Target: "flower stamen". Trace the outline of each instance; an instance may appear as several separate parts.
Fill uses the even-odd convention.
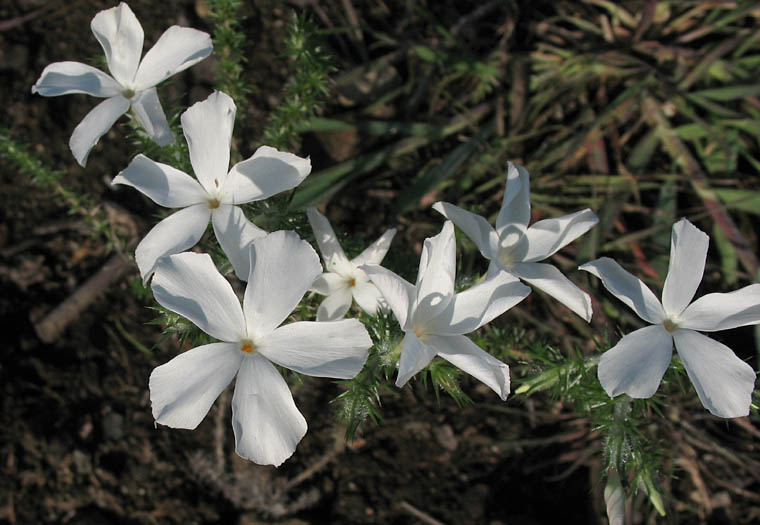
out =
[[[241,344],[240,350],[246,353],[251,354],[254,352],[256,348],[252,341],[248,340],[244,340]]]
[[[220,204],[220,203],[219,199],[215,198],[208,200],[208,205],[210,209],[215,209],[219,208]]]
[[[678,325],[673,321],[669,319],[667,319],[663,322],[663,326],[668,333],[672,333],[679,329]]]

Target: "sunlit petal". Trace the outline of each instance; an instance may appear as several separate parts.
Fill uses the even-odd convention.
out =
[[[224,183],[229,169],[230,147],[236,109],[234,102],[227,94],[216,90],[207,99],[196,103],[183,113],[181,117],[182,128],[188,144],[191,162],[196,176],[204,188],[211,194],[217,193]]]
[[[132,101],[132,110],[144,128],[147,133],[154,141],[158,145],[163,147],[174,143],[174,138],[160,102],[155,88],[151,88],[139,92]]]
[[[637,330],[623,337],[616,345],[601,356],[597,372],[601,385],[611,398],[623,393],[635,398],[649,398],[656,392],[672,357],[673,337],[660,325],[654,325]]]
[[[243,307],[249,332],[252,336],[257,334],[261,336],[268,334],[281,324],[291,313],[322,270],[318,255],[309,244],[292,231],[278,231],[251,242],[251,269],[244,297]]]
[[[455,295],[445,311],[428,323],[429,333],[441,335],[460,335],[469,333],[484,325],[503,313],[521,301],[530,294],[530,288],[522,284],[513,276],[507,272],[501,271],[491,278]]]
[[[156,162],[139,153],[122,172],[113,179],[112,184],[121,184],[133,187],[161,206],[172,208],[180,208],[202,203],[207,199],[207,194],[196,180],[183,172],[168,165]]]
[[[647,322],[654,324],[662,322],[665,318],[665,313],[660,303],[648,287],[640,280],[625,270],[615,261],[607,257],[603,257],[580,266],[579,269],[586,271],[601,279],[606,289],[635,311],[637,315]]]
[[[445,202],[438,202],[433,205],[433,209],[437,211],[453,222],[459,228],[475,243],[483,257],[490,259],[498,257],[498,237],[493,227],[482,217],[453,205]]]
[[[458,368],[471,375],[485,384],[497,393],[502,400],[506,400],[510,390],[509,367],[505,364],[483,350],[467,338],[461,335],[453,336],[436,336],[425,337],[425,343],[435,350],[439,356],[452,363]]]
[[[51,63],[43,71],[39,79],[32,88],[32,92],[44,96],[56,96],[75,93],[83,93],[98,97],[112,97],[121,93],[122,88],[112,77],[91,66],[72,61]]]
[[[708,337],[688,329],[676,331],[673,335],[678,353],[703,405],[716,416],[727,418],[748,416],[756,375],[752,367],[736,356],[730,348]]]
[[[90,111],[74,130],[69,142],[70,149],[75,158],[81,166],[85,166],[90,152],[102,135],[107,132],[118,118],[129,110],[130,105],[129,101],[118,94],[103,101]]]
[[[324,299],[320,305],[317,312],[317,321],[321,322],[338,320],[343,318],[348,311],[352,303],[352,293],[347,286],[333,292]]]
[[[501,230],[508,225],[520,225],[527,229],[531,216],[530,193],[530,177],[526,169],[522,166],[509,162],[508,167],[507,180],[502,205],[496,221],[496,231],[501,237]]]
[[[168,362],[154,369],[150,376],[149,385],[153,416],[157,423],[174,428],[193,429],[201,422],[218,396],[229,384],[237,372],[244,355],[238,348],[238,344],[228,343],[214,343],[194,348],[180,354]]]
[[[412,377],[429,364],[436,355],[436,350],[426,345],[418,338],[414,332],[407,332],[402,342],[402,348],[399,363],[399,369],[395,385],[401,387]]]
[[[364,271],[382,294],[386,302],[398,321],[402,329],[407,329],[409,312],[415,297],[415,289],[413,285],[393,272],[383,267],[376,265],[364,265],[360,269]]]
[[[258,464],[279,466],[292,455],[296,447],[307,431],[307,424],[295,404],[287,384],[273,365],[264,357],[255,353],[244,358],[237,376],[232,403],[232,420],[237,454]]]
[[[382,293],[378,289],[373,283],[369,282],[356,281],[353,287],[350,288],[353,297],[356,302],[363,311],[371,315],[375,315],[378,308],[387,304],[383,297]]]
[[[709,242],[709,236],[697,228],[686,219],[682,219],[672,227],[671,250],[669,268],[663,289],[662,304],[665,311],[671,316],[679,316],[691,301],[702,279]]]
[[[356,266],[360,266],[366,264],[380,264],[390,248],[390,245],[396,233],[396,229],[394,228],[388,230],[378,239],[359,254],[359,255],[350,261]]]
[[[169,77],[192,66],[210,55],[213,49],[211,37],[207,33],[190,28],[176,26],[172,26],[163,33],[159,39],[145,55],[139,66],[134,81],[136,89],[140,90],[152,87]]]
[[[513,266],[511,270],[516,276],[548,294],[569,308],[589,323],[592,316],[592,308],[590,296],[579,288],[555,267],[549,264],[537,263],[520,263]]]
[[[333,259],[338,259],[347,260],[347,259],[338,241],[334,231],[326,217],[314,208],[309,208],[305,211],[324,261],[326,265],[329,265]]]
[[[446,221],[441,232],[437,235],[425,240],[421,258],[416,288],[417,292],[417,297],[414,308],[414,323],[422,325],[433,319],[446,309],[454,294],[454,286],[456,266],[455,239],[452,221]]]
[[[162,258],[157,268],[152,283],[152,288],[156,301],[166,308],[188,319],[206,333],[222,341],[235,343],[240,341],[246,337],[245,324],[240,303],[229,282],[219,273],[209,255],[190,252],[186,252]]]
[[[300,184],[311,171],[311,163],[309,158],[302,158],[290,153],[281,152],[269,146],[260,146],[252,157],[235,165],[230,171],[224,190],[226,196],[238,204],[265,199],[282,192],[294,188]]]
[[[363,325],[356,318],[330,322],[296,322],[279,327],[260,341],[258,352],[275,363],[300,373],[312,376],[348,379],[356,376],[362,368],[368,356],[368,348],[372,346],[372,341]]]
[[[95,15],[91,23],[91,29],[104,50],[109,69],[114,79],[124,87],[131,87],[139,64],[142,51],[144,35],[142,27],[133,12],[126,3],[121,2],[118,6],[101,11]]]
[[[155,269],[157,261],[164,256],[181,252],[195,245],[200,239],[207,228],[210,217],[210,211],[205,204],[198,204],[180,210],[165,218],[153,227],[137,246],[135,254],[135,259],[143,279],[146,282]]]
[[[699,298],[687,307],[679,318],[679,326],[700,331],[714,331],[723,330],[760,323],[760,284],[752,284],[734,292],[724,293],[712,293]]]
[[[528,242],[528,250],[523,260],[527,262],[534,262],[542,260],[552,255],[571,242],[585,233],[598,223],[598,218],[589,208],[563,217],[545,219],[537,222],[528,228],[526,234]]]
[[[256,239],[263,238],[268,233],[247,219],[239,207],[225,204],[221,204],[218,208],[212,210],[212,223],[217,241],[227,256],[238,278],[243,281],[247,280],[250,273],[250,244]]]

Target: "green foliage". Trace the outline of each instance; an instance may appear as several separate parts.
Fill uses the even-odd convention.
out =
[[[140,122],[132,112],[128,113],[129,119],[128,123],[131,131],[129,139],[136,154],[142,154],[154,161],[169,165],[190,175],[194,172],[190,161],[188,145],[180,125],[180,115],[183,109],[172,106],[169,110],[168,122],[175,140],[172,144],[162,147],[156,144],[154,140],[147,133]]]
[[[280,103],[274,110],[270,121],[263,134],[263,143],[282,150],[292,150],[297,148],[299,141],[298,128],[317,113],[329,91],[328,75],[334,70],[330,56],[320,42],[313,24],[306,16],[294,14],[285,42],[286,54],[291,60],[291,76],[283,89]]]
[[[213,23],[213,34],[214,52],[219,58],[219,71],[216,81],[216,88],[228,94],[236,103],[240,107],[244,107],[250,90],[243,78],[246,63],[245,52],[246,39],[243,24],[244,20],[241,15],[243,3],[241,0],[208,0],[208,5]]]
[[[382,419],[380,391],[392,393],[396,391],[391,381],[400,353],[400,343],[403,335],[391,311],[380,309],[375,316],[363,316],[359,318],[367,329],[374,343],[369,352],[369,356],[365,365],[358,375],[351,380],[339,382],[346,388],[335,400],[339,404],[338,416],[346,425],[346,439],[352,441],[360,427],[368,420],[376,424]]]
[[[37,186],[58,196],[67,207],[70,214],[80,216],[91,229],[94,235],[103,239],[108,250],[123,248],[125,243],[113,227],[102,205],[97,204],[95,200],[87,195],[70,187],[66,182],[66,177],[64,173],[53,169],[45,165],[21,143],[12,137],[10,131],[0,128],[0,158],[27,177]]]
[[[659,481],[666,471],[663,458],[667,450],[666,436],[658,434],[658,427],[652,418],[662,417],[663,396],[658,394],[648,399],[632,399],[624,394],[611,399],[602,388],[596,374],[599,357],[585,357],[578,351],[567,357],[550,346],[534,343],[526,353],[530,360],[526,365],[531,372],[528,377],[518,380],[521,386],[516,389],[515,395],[532,395],[542,391],[549,391],[554,398],[562,400],[572,405],[574,411],[590,418],[593,428],[602,434],[601,451],[605,461],[605,471],[620,473],[626,493],[634,493],[638,490],[644,490],[652,504],[660,515],[666,515]],[[675,359],[674,364],[663,384],[675,384],[681,389],[688,389],[688,382],[682,382],[683,368]],[[608,340],[601,346],[609,348]]]

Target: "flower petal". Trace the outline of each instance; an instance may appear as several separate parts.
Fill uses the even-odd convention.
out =
[[[442,314],[430,321],[428,328],[430,334],[445,335],[461,335],[471,332],[484,325],[521,301],[530,294],[530,288],[519,282],[517,278],[505,271],[500,271],[495,276],[464,291],[456,294],[446,309]]]
[[[348,282],[345,277],[331,272],[324,272],[316,278],[310,289],[312,291],[324,295],[330,295],[336,291],[348,288]]]
[[[465,372],[471,375],[485,384],[497,393],[502,400],[506,400],[510,390],[509,366],[487,353],[466,337],[461,335],[449,336],[436,336],[425,337],[425,343],[436,350],[437,354]]]
[[[671,334],[660,324],[642,328],[624,336],[614,347],[601,355],[597,373],[600,383],[611,398],[623,393],[635,398],[648,398],[655,394],[671,360],[673,344]]]
[[[112,184],[123,184],[133,187],[161,206],[172,208],[179,208],[204,203],[208,198],[206,193],[197,181],[185,173],[168,165],[156,162],[139,153],[122,172],[113,179]]]
[[[481,216],[445,202],[438,202],[433,205],[433,209],[437,211],[453,222],[457,226],[475,243],[483,257],[490,259],[495,259],[498,255],[498,237],[493,227],[489,224],[487,220]]]
[[[665,311],[672,316],[679,316],[691,301],[702,279],[709,242],[709,236],[697,228],[686,219],[682,219],[672,227],[670,263],[662,294],[662,304]]]
[[[513,274],[548,294],[569,308],[588,322],[592,319],[592,306],[590,296],[579,288],[555,267],[549,264],[535,263],[518,263],[511,268]]]
[[[174,143],[174,138],[161,105],[155,88],[149,88],[138,93],[136,97],[132,100],[132,109],[148,134],[158,146],[163,147]]]
[[[245,293],[243,304],[249,335],[253,337],[266,335],[280,325],[295,308],[322,270],[318,255],[309,244],[292,231],[278,231],[251,242],[251,269]]]
[[[385,268],[378,265],[363,265],[360,269],[365,272],[381,293],[400,325],[402,329],[407,330],[409,311],[415,298],[415,289],[413,285],[393,272]]]
[[[648,287],[640,280],[625,270],[615,261],[607,257],[603,257],[579,266],[579,269],[586,271],[601,279],[606,289],[635,311],[637,315],[647,322],[654,324],[662,322],[665,318],[665,313],[660,303]]]
[[[396,382],[396,387],[401,387],[413,376],[428,365],[436,355],[436,350],[423,343],[412,330],[406,333],[402,343],[402,348],[399,363],[399,369]]]
[[[218,396],[230,383],[239,369],[244,354],[238,349],[238,345],[230,343],[214,343],[194,348],[180,354],[168,362],[154,369],[150,376],[149,385],[153,416],[157,423],[174,428],[193,429],[201,422]]]
[[[257,226],[247,219],[243,211],[237,206],[222,204],[211,212],[212,223],[217,241],[227,256],[238,278],[244,282],[248,279],[250,272],[250,244],[255,240],[266,236],[267,232]]]
[[[346,287],[342,289],[334,291],[325,298],[320,305],[317,312],[317,321],[323,322],[339,320],[343,318],[349,309],[352,303],[352,296],[350,288]]]
[[[239,204],[259,200],[263,200],[271,196],[298,186],[311,171],[311,163],[309,158],[302,158],[290,153],[282,152],[268,146],[261,146],[250,158],[233,166],[228,176],[228,180],[224,187],[225,194]]]
[[[678,353],[704,407],[716,416],[727,418],[748,416],[756,375],[752,367],[736,356],[730,348],[708,337],[688,329],[676,330],[673,335]]]
[[[172,26],[163,33],[159,39],[145,55],[135,75],[135,83],[136,89],[140,90],[152,87],[169,77],[190,67],[209,56],[213,50],[212,40],[209,34],[195,29],[176,26]]]
[[[374,284],[370,282],[357,280],[354,285],[350,289],[354,299],[361,309],[369,315],[375,315],[378,309],[383,306],[388,306],[382,294]]]
[[[287,384],[273,365],[264,357],[255,353],[244,359],[239,370],[232,402],[232,418],[237,454],[258,464],[270,464],[277,467],[292,455],[296,447],[307,431],[307,423],[297,408]]]
[[[102,136],[109,130],[117,119],[129,110],[130,102],[122,96],[118,95],[105,100],[92,109],[78,125],[73,132],[69,142],[69,146],[75,158],[82,167],[86,166],[87,159],[91,150]]]
[[[338,241],[335,233],[326,217],[314,208],[309,208],[305,211],[324,261],[329,272],[334,269],[329,267],[334,261],[347,259]]]
[[[189,252],[169,256],[162,259],[157,268],[152,283],[152,288],[156,301],[166,308],[188,319],[206,333],[225,342],[237,343],[246,337],[245,324],[240,303],[229,282],[219,273],[209,255]]]
[[[224,184],[229,166],[231,140],[235,117],[236,107],[232,99],[226,94],[216,90],[206,99],[196,103],[183,113],[181,117],[182,128],[188,144],[191,163],[197,178],[209,194],[217,194]]]
[[[436,236],[426,239],[422,251],[416,287],[417,295],[414,310],[414,325],[424,325],[444,311],[453,297],[456,266],[456,249],[453,223],[447,220],[443,226],[442,231]]]
[[[728,329],[760,323],[760,284],[754,284],[729,293],[714,293],[706,295],[698,299],[688,306],[679,318],[679,326],[700,331],[715,331]]]
[[[350,262],[357,267],[366,264],[380,264],[390,248],[390,245],[396,233],[396,229],[394,228],[388,230],[379,238],[356,257]]]
[[[361,322],[355,318],[331,322],[296,322],[279,327],[261,341],[257,349],[264,357],[281,366],[309,376],[349,379],[357,375],[362,368],[368,356],[367,350],[372,346],[372,340]]]
[[[531,217],[530,194],[530,181],[529,174],[524,167],[510,162],[508,165],[508,173],[502,205],[496,221],[496,231],[501,237],[501,230],[508,225],[517,225],[527,228]]]
[[[205,204],[198,204],[180,210],[168,216],[153,227],[137,246],[135,254],[135,259],[144,282],[146,281],[154,271],[158,260],[164,256],[181,252],[195,245],[200,240],[207,227],[211,212]]]
[[[98,97],[112,97],[121,93],[122,88],[113,78],[99,70],[88,65],[72,61],[51,63],[44,69],[40,77],[32,88],[32,92],[44,96],[56,96],[77,93],[83,93]]]
[[[590,208],[561,217],[542,220],[535,223],[527,229],[526,234],[528,241],[528,251],[523,260],[527,262],[534,262],[542,260],[550,256],[586,232],[598,223],[598,218]]]
[[[101,11],[95,15],[91,23],[91,29],[104,51],[109,69],[114,79],[124,87],[132,87],[142,52],[144,35],[142,27],[133,12],[126,3],[121,2],[118,6]]]

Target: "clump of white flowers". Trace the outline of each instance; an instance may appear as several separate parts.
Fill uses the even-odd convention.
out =
[[[192,348],[153,370],[148,383],[155,422],[175,428],[196,428],[221,392],[235,379],[232,422],[238,454],[257,463],[279,465],[291,456],[308,427],[276,365],[310,376],[351,379],[361,372],[373,342],[359,319],[343,319],[355,300],[363,316],[374,317],[381,308],[391,309],[404,334],[398,349],[397,387],[401,387],[439,356],[484,383],[504,401],[510,392],[509,366],[465,337],[521,302],[531,291],[521,280],[554,297],[588,322],[592,318],[591,298],[553,265],[542,262],[599,223],[591,209],[531,223],[530,178],[524,167],[509,163],[503,201],[494,226],[482,217],[442,201],[432,207],[447,218],[440,233],[424,241],[415,285],[381,265],[397,230],[390,229],[352,260],[347,258],[327,218],[314,208],[306,211],[324,261],[325,272],[314,249],[292,231],[265,232],[247,218],[241,206],[297,187],[311,173],[311,160],[265,146],[230,168],[230,149],[237,106],[227,94],[217,91],[183,112],[181,122],[195,177],[139,154],[113,180],[113,184],[132,186],[160,205],[178,210],[155,225],[137,246],[135,258],[144,281],[151,279],[155,299],[166,308],[185,317],[217,342]],[[579,267],[600,278],[605,287],[651,325],[626,335],[599,359],[598,379],[609,396],[649,397],[655,393],[676,349],[703,405],[715,415],[727,418],[748,415],[756,372],[726,346],[699,333],[760,323],[760,283],[729,293],[711,293],[692,302],[704,270],[709,237],[684,218],[673,226],[670,265],[660,302],[649,288],[611,259],[602,257]],[[110,75],[79,62],[58,62],[47,66],[31,91],[47,97],[81,92],[105,99],[75,128],[69,146],[82,167],[96,141],[130,108],[159,146],[174,140],[157,96],[156,84],[207,57],[213,49],[208,33],[173,25],[142,58],[143,29],[126,3],[96,14],[91,28],[105,53]],[[490,264],[484,281],[455,294],[456,258],[455,223],[472,240]],[[241,301],[207,254],[184,252],[197,244],[210,223],[239,280],[248,281]],[[325,295],[314,320],[288,320],[309,290]],[[619,508],[620,491],[611,483],[608,505]]]

